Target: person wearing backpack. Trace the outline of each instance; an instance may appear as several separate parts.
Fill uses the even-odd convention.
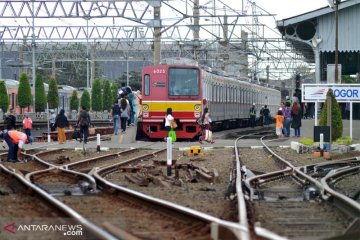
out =
[[[82,106],[82,108],[80,112],[77,124],[80,126],[80,133],[84,140],[84,143],[87,143],[87,141],[89,133],[89,127],[91,123],[90,115],[88,113],[85,106]],[[81,143],[82,139],[82,137],[80,140]]]
[[[62,144],[66,142],[65,127],[69,127],[69,123],[67,117],[66,118],[64,109],[61,109],[57,117],[56,116],[55,125],[56,129],[57,127],[58,137],[58,141],[61,145]]]
[[[27,136],[28,139],[31,144],[32,142],[31,132],[32,126],[32,119],[28,116],[26,114],[23,120],[23,127],[24,131]]]
[[[4,121],[5,129],[9,131],[9,130],[13,130],[16,129],[16,118],[14,114],[14,110],[12,110],[14,109],[10,110],[8,115],[6,117]]]
[[[112,107],[111,112],[113,120],[114,134],[115,135],[117,135],[118,134],[119,124],[120,121],[119,118],[121,111],[120,113],[120,108],[118,100],[116,99],[113,106]]]

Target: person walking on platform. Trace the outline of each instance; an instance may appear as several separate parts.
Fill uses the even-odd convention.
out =
[[[66,142],[65,127],[69,127],[69,123],[67,117],[66,118],[64,109],[61,109],[60,112],[56,118],[55,123],[55,127],[57,127],[58,137],[58,141],[61,145],[62,144]]]
[[[50,110],[50,114],[49,121],[50,129],[51,131],[55,131],[56,130],[55,125],[56,115],[54,110]]]
[[[27,136],[28,139],[31,144],[32,142],[31,131],[32,127],[32,123],[33,123],[31,118],[28,116],[26,114],[23,120],[23,127],[24,131]]]
[[[172,120],[173,122],[174,118],[172,115],[172,108],[167,108],[165,119],[165,129],[166,131],[170,131],[171,129],[171,124],[170,124]]]
[[[213,144],[214,142],[212,138],[211,123],[210,113],[208,108],[206,107],[204,110],[203,114],[201,118],[201,120],[202,126],[201,124],[202,130],[202,134],[199,139],[199,143],[201,144],[203,143],[202,141],[204,140]]]
[[[262,107],[259,112],[260,116],[259,117],[259,122],[261,126],[264,126],[264,107]]]
[[[89,131],[89,127],[91,123],[90,115],[88,113],[85,106],[82,106],[77,123],[80,127],[80,132],[81,136],[80,143],[83,139],[84,141],[85,145],[86,144],[88,140]]]
[[[300,132],[301,122],[302,114],[300,104],[296,101],[294,101],[293,104],[291,111],[292,120],[291,127],[292,128],[294,128],[295,132],[295,137],[300,137]]]
[[[128,94],[128,98],[130,109],[130,114],[128,122],[128,126],[134,126],[135,121],[136,109],[135,96],[133,92],[131,92]]]
[[[255,102],[250,109],[249,112],[250,118],[249,122],[250,121],[249,123],[251,128],[254,128],[255,126],[256,115]]]
[[[14,110],[12,108],[9,112],[9,113],[6,117],[4,121],[5,128],[8,132],[8,130],[12,130],[16,129],[16,118],[14,114]]]
[[[170,137],[173,143],[174,142],[176,141],[176,134],[175,130],[177,127],[177,125],[174,118],[172,114],[172,108],[167,108],[166,114],[165,117],[165,130],[168,131],[168,132],[164,140],[167,141],[167,137]]]
[[[268,126],[270,121],[270,111],[267,106],[268,105],[265,105],[263,110],[264,122],[264,126]]]
[[[27,141],[27,136],[25,133],[15,130],[10,130],[3,134],[3,137],[8,146],[8,152],[7,161],[10,162],[16,162],[19,160],[20,156],[20,152],[23,148],[24,145]]]
[[[137,90],[135,94],[136,108],[136,120],[141,114],[141,103],[140,103],[142,99],[141,91],[139,90]]]
[[[292,101],[289,96],[285,96],[287,97],[284,99],[286,99],[286,103],[289,103],[291,108],[292,104]]]
[[[120,120],[120,108],[118,100],[115,100],[114,105],[112,107],[111,112],[113,120],[114,134],[115,135],[119,134],[118,133],[119,126]]]
[[[282,108],[280,108],[277,113],[277,114],[274,118],[276,121],[276,135],[279,137],[277,138],[282,138],[283,134],[282,135],[283,127],[284,117],[283,115]]]
[[[286,137],[290,137],[290,128],[292,120],[290,104],[290,102],[286,102],[283,110],[284,120],[284,124],[283,128],[284,136]]]
[[[130,108],[129,103],[126,98],[121,98],[120,103],[120,118],[121,124],[122,134],[125,134],[126,132],[126,128],[128,118],[129,120],[130,112]]]

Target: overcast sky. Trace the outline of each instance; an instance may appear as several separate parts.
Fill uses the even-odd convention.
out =
[[[328,2],[325,0],[254,0],[257,4],[259,6],[271,13],[276,14],[275,18],[278,20],[291,17],[327,6],[328,6]]]

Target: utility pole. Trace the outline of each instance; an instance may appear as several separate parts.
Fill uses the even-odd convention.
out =
[[[160,64],[161,54],[161,20],[160,15],[161,1],[154,1],[154,4],[156,3],[156,5],[154,5],[154,37],[153,35],[154,42],[153,40],[154,52],[154,57],[153,64],[156,65]]]
[[[36,62],[35,53],[35,46],[36,48],[35,39],[35,26],[34,19],[35,11],[34,0],[32,2],[32,45],[31,43],[32,49],[32,72],[33,96],[33,112],[35,112],[36,111],[35,106],[35,94],[36,96],[35,87],[36,69],[35,70],[36,65],[35,60]]]
[[[90,87],[89,72],[89,67],[90,69],[89,62],[89,37],[88,26],[88,22],[90,18],[89,17],[85,17],[87,25],[86,26],[86,30],[87,28],[86,33],[87,31],[86,36],[86,66],[87,72],[86,70],[87,74],[87,86],[86,86],[88,90],[91,86]]]
[[[335,83],[339,83],[338,74],[339,69],[338,68],[338,6],[340,2],[340,0],[334,0],[335,10],[335,36],[336,34],[335,39]],[[341,84],[341,80],[340,78],[340,82]]]

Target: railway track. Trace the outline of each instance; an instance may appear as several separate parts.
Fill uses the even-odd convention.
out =
[[[220,239],[236,239],[238,234],[242,231],[247,232],[247,229],[243,226],[221,220],[200,212],[169,202],[152,197],[116,184],[109,181],[109,176],[118,171],[126,164],[132,163],[134,165],[139,162],[148,160],[156,155],[165,152],[161,150],[145,155],[136,157],[123,163],[119,163],[98,169],[93,173],[98,185],[104,190],[101,194],[92,199],[86,199],[86,205],[90,205],[94,202],[100,202],[101,207],[91,212],[85,214],[89,218],[95,218],[98,224],[113,229],[120,229],[128,234],[143,239],[210,239],[213,237]],[[67,204],[74,204],[76,200],[65,197],[61,199]],[[85,211],[82,204],[76,207],[80,212]],[[102,219],[100,213],[106,213],[107,219]],[[110,201],[112,206],[109,208]]]
[[[323,184],[334,191],[340,193],[348,198],[352,201],[354,201],[354,204],[358,204],[360,210],[360,165],[355,166],[341,168],[332,172],[322,179]]]
[[[250,222],[254,227],[256,233],[263,236],[268,236],[260,228],[265,228],[279,235],[292,239],[324,239],[334,237],[349,237],[359,233],[359,207],[353,204],[339,194],[328,190],[323,181],[306,174],[317,168],[315,166],[309,167],[296,167],[291,163],[274,152],[262,141],[264,147],[286,167],[282,170],[255,176],[246,180],[246,185],[250,188],[249,200],[249,210]],[[338,164],[333,163],[331,168],[335,168],[344,164],[339,161]]]
[[[109,157],[114,156],[121,156],[135,152],[139,150],[133,149],[127,149],[122,151],[118,150],[102,151],[98,152],[95,150],[87,150],[86,152],[68,149],[51,149],[37,153],[36,152],[36,156],[42,160],[50,164],[57,166],[73,166],[71,165],[79,166],[86,162],[90,163],[94,161],[92,160],[98,159],[102,161],[106,161]]]
[[[6,162],[7,157],[7,153],[1,153],[0,155],[0,159],[3,165],[4,166],[23,175],[25,175],[32,172],[46,169],[50,167],[54,167],[54,165],[40,159],[33,154],[36,154],[39,150],[39,148],[32,148],[26,150],[26,153],[22,153],[22,157],[23,159],[24,160],[19,163]]]
[[[226,222],[208,215],[187,209],[189,212],[184,213],[181,206],[176,205],[175,210],[157,202],[158,200],[154,202],[129,195],[121,193],[117,190],[111,189],[107,186],[102,185],[102,191],[97,191],[96,194],[86,195],[78,194],[71,186],[79,186],[78,179],[65,171],[78,172],[87,172],[92,169],[91,173],[94,173],[96,169],[115,168],[123,162],[140,161],[138,162],[147,161],[152,158],[164,155],[160,158],[165,158],[165,149],[151,153],[147,150],[132,149],[119,152],[82,160],[62,166],[32,173],[25,176],[31,181],[54,195],[64,203],[74,209],[99,226],[106,229],[120,238],[126,238],[133,235],[141,238],[152,239],[166,239],[174,236],[178,239],[210,239],[212,234],[218,234],[223,237],[219,239],[236,239],[236,235],[240,230],[247,231],[247,229],[232,223]],[[43,158],[47,155],[53,156],[55,152],[50,151],[36,155]],[[154,224],[154,219],[158,219],[156,224]],[[107,174],[109,170],[103,170]],[[56,182],[56,186],[51,185]],[[64,184],[59,186],[59,182]],[[155,212],[154,209],[160,209]]]
[[[112,153],[108,153],[104,155],[86,159],[71,163],[63,165],[63,168],[79,172],[88,173],[94,168],[97,167],[103,167],[105,166],[114,164],[125,161],[130,158],[143,154],[146,154],[151,152],[151,150],[143,150],[135,148],[134,148]]]
[[[1,202],[0,207],[3,228],[0,234],[1,239],[61,239],[65,236],[73,236],[77,239],[91,239],[95,238],[108,239],[116,239],[112,235],[92,224],[77,213],[25,179],[22,175],[9,170],[0,163],[0,198]]]

